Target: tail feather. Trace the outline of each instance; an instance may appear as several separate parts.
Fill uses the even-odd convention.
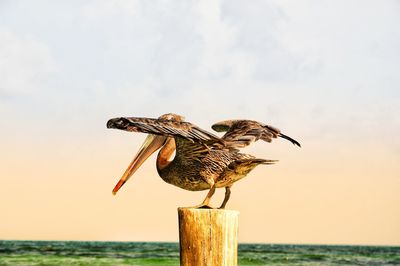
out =
[[[242,164],[266,164],[264,165],[275,164],[273,163],[278,162],[278,160],[258,159],[260,158],[252,158],[250,159],[244,159],[236,160],[235,163]]]
[[[266,165],[272,164],[278,161],[274,160],[270,160],[254,158],[250,158],[248,159],[241,159],[234,161],[228,165],[227,171],[230,172],[230,171],[234,171],[236,176],[237,175],[243,177],[246,175],[257,166],[261,164]]]
[[[279,161],[280,160],[268,160],[262,159],[262,162],[259,164],[263,164],[268,165],[273,164]]]

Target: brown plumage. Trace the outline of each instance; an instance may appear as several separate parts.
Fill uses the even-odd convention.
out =
[[[209,202],[216,188],[226,187],[225,199],[219,208],[224,208],[230,196],[230,189],[233,183],[244,177],[259,164],[271,164],[277,161],[256,158],[251,155],[240,153],[238,149],[246,146],[260,139],[269,142],[274,138],[281,137],[291,141],[294,145],[301,146],[298,142],[282,133],[276,128],[252,120],[229,120],[216,123],[211,127],[218,132],[226,132],[221,138],[198,127],[188,122],[184,122],[182,116],[171,114],[164,114],[157,119],[147,118],[125,117],[110,119],[107,123],[107,128],[114,128],[134,132],[140,132],[150,134],[142,147],[112,192],[116,193],[119,189],[148,157],[159,148],[161,148],[157,158],[157,170],[161,178],[166,182],[187,190],[196,191],[210,189],[204,201],[198,207],[208,207]],[[173,152],[175,152],[175,157],[170,161]]]

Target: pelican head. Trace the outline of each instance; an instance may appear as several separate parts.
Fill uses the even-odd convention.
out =
[[[162,115],[159,117],[157,118],[160,120],[169,120],[175,122],[180,122],[184,121],[185,118],[183,116],[171,113],[167,113],[167,114]]]
[[[146,159],[163,146],[166,142],[168,138],[167,136],[149,134],[142,145],[134,158],[112,191],[114,196],[118,191],[135,172],[142,165]],[[130,131],[135,131],[130,125],[129,118],[120,117],[111,119],[107,122],[107,128],[113,128]],[[167,120],[176,122],[180,122],[184,120],[184,117],[176,114],[169,113],[163,115],[158,118],[158,120]]]

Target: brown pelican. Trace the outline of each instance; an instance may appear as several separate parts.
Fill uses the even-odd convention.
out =
[[[216,188],[226,188],[225,197],[220,207],[224,209],[231,193],[230,189],[234,183],[244,177],[259,164],[273,164],[275,160],[260,159],[248,154],[240,153],[238,148],[242,148],[260,139],[269,142],[274,138],[280,137],[288,140],[300,147],[297,141],[281,133],[277,128],[254,121],[248,120],[229,120],[216,123],[211,128],[218,132],[226,132],[221,138],[198,127],[184,120],[182,116],[174,114],[165,114],[156,119],[150,118],[122,117],[110,119],[107,123],[107,128],[114,128],[134,132],[140,132],[149,134],[144,143],[113,190],[114,195],[151,154],[160,148],[156,163],[158,174],[166,182],[184,189],[192,191],[210,190],[202,203],[195,207],[204,207],[209,208],[209,202]],[[175,156],[171,158],[174,152]]]

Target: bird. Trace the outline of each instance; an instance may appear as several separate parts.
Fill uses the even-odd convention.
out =
[[[133,117],[119,117],[108,120],[107,127],[131,132],[139,132],[148,134],[143,144],[114,188],[112,192],[114,196],[119,190],[151,154],[159,150],[156,161],[156,166],[158,174],[165,182],[186,190],[193,191],[209,190],[206,196],[201,204],[194,206],[194,208],[212,208],[209,203],[211,198],[215,192],[216,188],[225,188],[225,196],[219,209],[224,209],[231,195],[231,187],[237,181],[243,178],[257,166],[274,164],[278,160],[261,159],[249,154],[241,153],[239,149],[243,148],[259,140],[270,142],[275,138],[279,137],[289,141],[296,146],[301,147],[299,142],[284,134],[275,127],[251,120],[226,120],[212,124],[212,129],[217,132],[225,132],[223,136],[219,137],[185,120],[183,116],[171,113],[167,113],[157,118]]]

